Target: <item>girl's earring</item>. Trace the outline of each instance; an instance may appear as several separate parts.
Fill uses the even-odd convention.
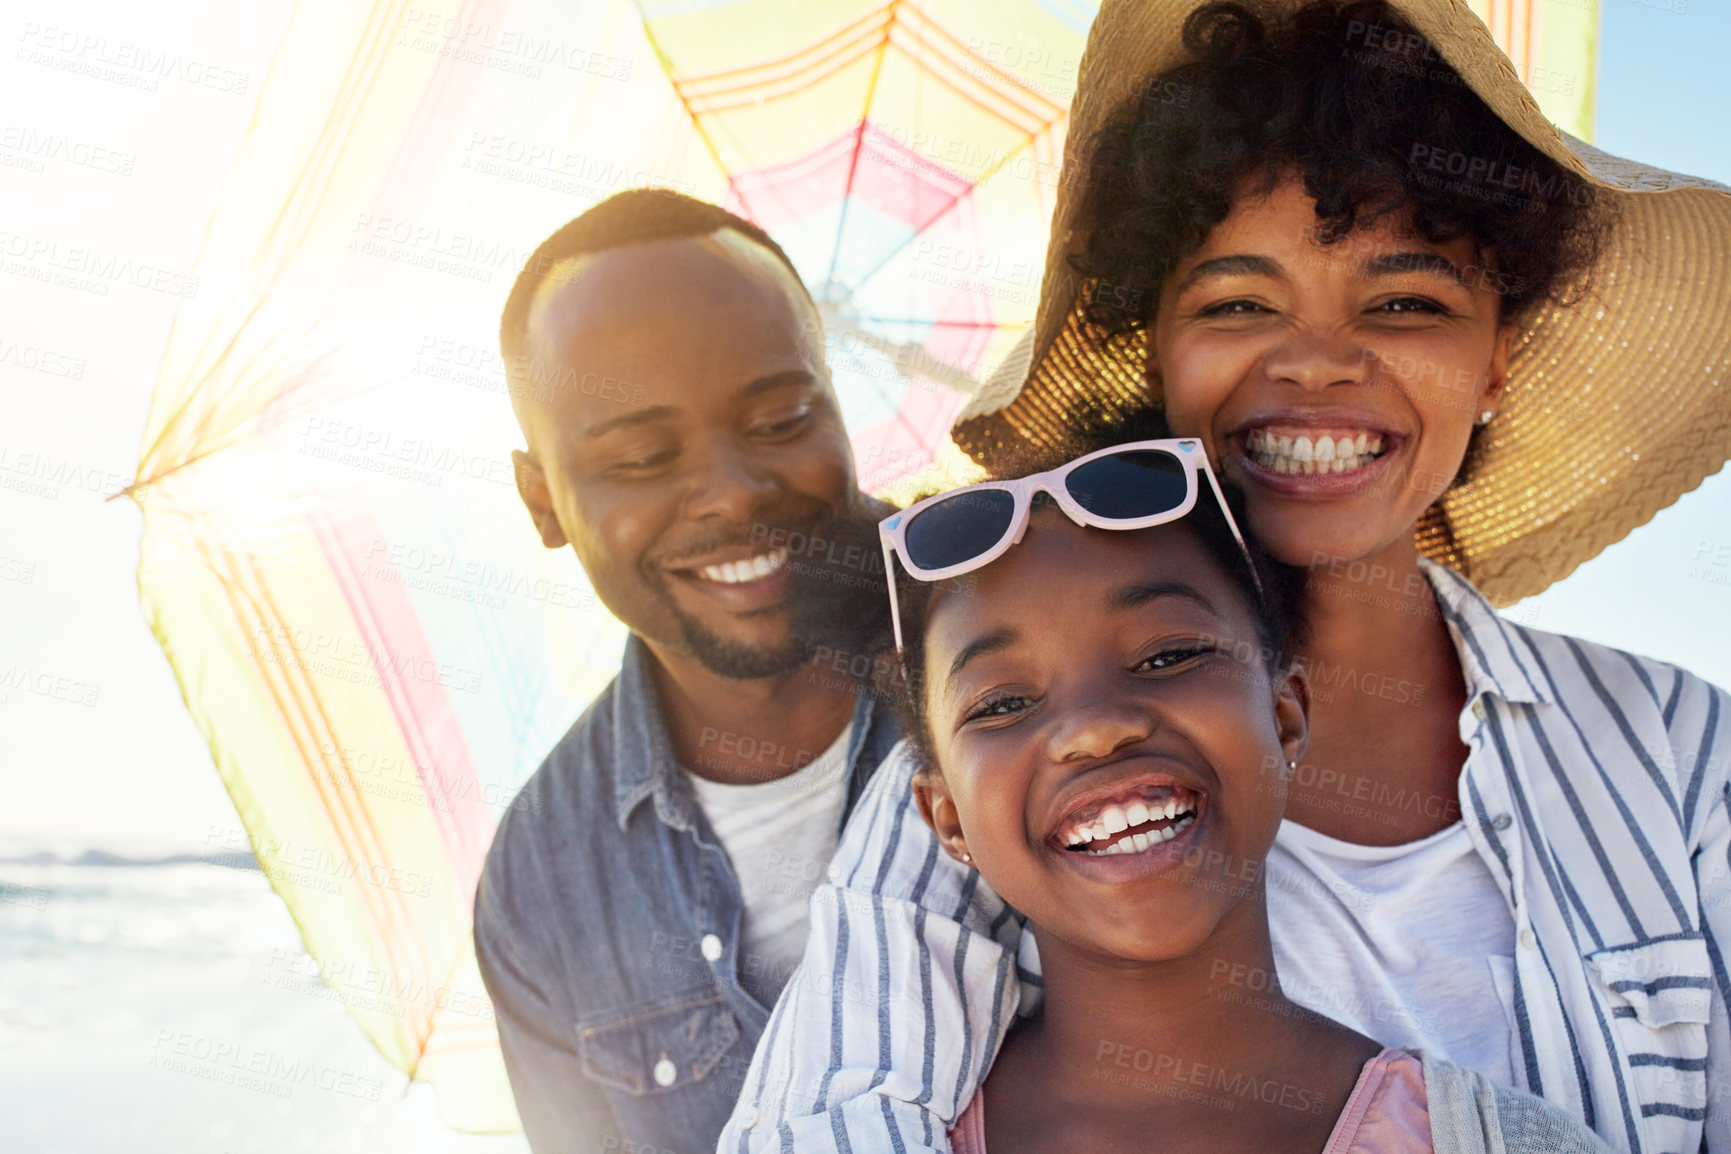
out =
[[[965,852],[962,854],[962,860],[964,864],[971,864],[971,855]]]
[[[1490,422],[1494,415],[1493,410],[1486,408],[1480,412],[1478,423],[1481,425],[1486,425]]]

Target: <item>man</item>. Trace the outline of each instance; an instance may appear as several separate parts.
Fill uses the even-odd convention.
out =
[[[640,189],[610,198],[558,231],[538,249],[515,284],[502,317],[501,340],[527,449],[514,454],[519,492],[547,548],[573,546],[601,601],[631,630],[619,675],[547,757],[501,824],[477,892],[474,935],[519,1110],[535,1151],[656,1150],[692,1154],[713,1149],[769,1012],[805,946],[808,896],[822,877],[848,809],[896,737],[893,721],[856,682],[816,663],[795,612],[822,609],[823,582],[808,581],[824,519],[861,509],[851,452],[824,363],[817,310],[782,250],[762,231],[723,209],[670,192]],[[873,583],[830,573],[839,592]]]

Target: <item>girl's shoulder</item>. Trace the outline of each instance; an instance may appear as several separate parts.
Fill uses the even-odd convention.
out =
[[[1610,1148],[1581,1122],[1551,1104],[1527,1092],[1493,1082],[1477,1072],[1438,1058],[1428,1058],[1416,1053],[1422,1063],[1434,1154],[1607,1154]]]

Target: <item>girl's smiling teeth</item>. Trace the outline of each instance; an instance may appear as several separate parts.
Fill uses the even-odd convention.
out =
[[[1366,429],[1322,429],[1271,425],[1253,428],[1245,436],[1244,451],[1258,467],[1275,472],[1291,474],[1318,474],[1341,473],[1367,466],[1385,451],[1383,433]]]
[[[1199,795],[1184,788],[1158,787],[1128,797],[1084,806],[1065,820],[1053,837],[1070,851],[1093,856],[1139,853],[1173,838],[1194,822]]]
[[[762,579],[778,571],[788,559],[787,549],[774,549],[754,557],[708,565],[697,570],[698,575],[707,580],[725,584],[740,584]]]

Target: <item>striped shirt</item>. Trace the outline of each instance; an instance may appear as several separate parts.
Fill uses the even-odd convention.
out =
[[[1509,1010],[1516,1082],[1581,1119],[1617,1150],[1669,1154],[1707,1150],[1731,1154],[1731,1039],[1725,1016],[1731,981],[1721,943],[1731,942],[1731,822],[1726,795],[1731,766],[1731,697],[1674,666],[1510,623],[1453,571],[1425,564],[1460,658],[1469,696],[1459,729],[1469,752],[1458,787],[1463,822],[1508,905],[1517,934]],[[766,1027],[718,1154],[754,1151],[948,1151],[946,1132],[977,1090],[1018,1010],[1038,1003],[1039,961],[1021,918],[972,871],[943,854],[911,801],[912,760],[900,745],[881,767],[849,822],[826,883],[813,894],[807,952]]]

